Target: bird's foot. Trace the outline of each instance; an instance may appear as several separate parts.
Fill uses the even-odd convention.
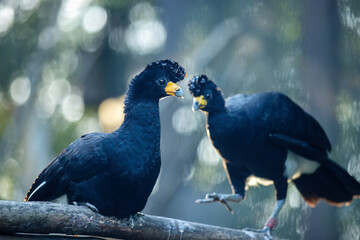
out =
[[[79,203],[75,201],[73,201],[73,205],[80,206],[84,206],[88,208],[94,212],[99,213],[98,209],[92,204],[88,203],[89,202],[83,203],[85,202],[79,202]]]
[[[256,229],[246,228],[242,230],[247,231],[248,231],[260,233],[264,233],[269,239],[272,239],[271,232],[275,229],[277,225],[277,221],[274,217],[270,217],[266,223],[263,229]]]
[[[94,212],[99,213],[98,209],[93,205],[87,202],[87,204],[86,202],[84,206],[88,207],[88,208]]]
[[[125,218],[124,217],[124,222],[126,223],[129,228],[133,230],[135,226],[137,221],[138,221],[138,219],[146,215],[141,212],[137,212],[137,213],[133,215],[129,215],[129,217]]]
[[[242,196],[239,194],[221,194],[217,193],[213,192],[215,193],[206,194],[205,199],[198,199],[194,202],[199,203],[209,203],[218,202],[224,204],[227,210],[231,213],[233,213],[233,211],[230,207],[227,202],[230,201],[235,202],[239,202],[243,200],[243,196]]]
[[[264,235],[268,238],[266,239],[272,239],[271,230],[268,226],[266,226],[262,229],[258,229],[246,228],[243,229],[243,231],[253,232],[260,233],[266,234]]]

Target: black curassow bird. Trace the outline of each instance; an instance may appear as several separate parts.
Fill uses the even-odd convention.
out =
[[[205,199],[197,199],[197,203],[221,202],[231,211],[226,201],[241,202],[245,196],[245,190],[251,178],[256,177],[260,183],[269,180],[275,185],[277,202],[275,209],[262,230],[255,230],[269,233],[276,227],[278,215],[285,201],[287,192],[288,180],[292,180],[307,203],[313,208],[320,199],[322,199],[334,206],[348,205],[355,197],[360,197],[360,184],[342,168],[328,158],[328,153],[331,149],[331,145],[324,131],[318,122],[289,98],[279,92],[266,92],[249,95],[238,94],[224,100],[220,89],[210,80],[206,76],[202,75],[193,78],[188,84],[189,90],[194,97],[193,110],[201,110],[206,113],[208,134],[214,146],[223,158],[223,165],[227,174],[232,190],[232,194],[207,194]]]
[[[159,173],[161,164],[160,151],[160,131],[159,100],[167,96],[183,97],[183,92],[176,82],[181,81],[186,75],[185,70],[177,63],[170,60],[162,60],[148,65],[145,69],[130,82],[129,88],[126,94],[124,111],[125,115],[124,121],[118,129],[111,133],[92,133],[83,135],[71,144],[44,169],[36,179],[26,197],[24,201],[49,201],[66,194],[69,204],[85,205],[103,215],[114,216],[120,218],[128,217],[135,214],[143,209],[153,188]]]

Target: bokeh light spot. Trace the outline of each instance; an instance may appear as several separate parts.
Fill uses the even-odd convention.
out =
[[[69,95],[71,91],[71,86],[69,82],[65,79],[55,79],[57,80],[52,80],[44,83],[40,88],[37,99],[36,104],[36,110],[38,115],[43,118],[46,119],[51,117],[55,111],[57,105],[61,103],[63,99],[63,97]]]
[[[28,99],[30,95],[31,91],[31,85],[30,80],[26,77],[18,77],[11,83],[10,88],[10,94],[13,101],[16,105],[21,105],[25,103]]]
[[[10,200],[12,196],[13,184],[12,180],[8,176],[4,175],[2,176],[0,176],[0,190],[1,188],[0,194],[0,198],[3,199]]]
[[[8,6],[6,6],[0,5],[0,34],[7,31],[12,25],[14,21],[15,14],[14,9]]]
[[[156,52],[164,45],[167,37],[167,33],[166,30],[161,22],[157,20],[149,21],[140,20],[133,23],[129,26],[125,33],[125,42],[127,47],[133,52],[140,55],[144,55]]]
[[[29,11],[33,9],[39,5],[40,0],[21,0],[20,2],[20,6],[22,10]]]
[[[62,3],[60,11],[57,18],[57,24],[59,27],[61,31],[66,32],[74,30],[79,24],[82,15],[86,8],[89,3],[89,0],[79,0],[75,1],[71,0],[63,0]]]
[[[61,106],[63,117],[69,122],[74,122],[79,121],[82,117],[84,113],[85,108],[84,104],[83,99],[79,94],[72,93],[64,98],[64,99]]]
[[[194,114],[189,106],[185,106],[180,108],[173,114],[172,121],[172,125],[176,132],[181,134],[188,135],[190,134],[197,129],[199,125],[199,121],[198,114]]]
[[[220,157],[213,147],[208,137],[206,136],[201,140],[197,149],[197,154],[200,162],[205,164],[207,165],[214,166],[220,163],[221,159]]]
[[[156,13],[155,9],[151,4],[147,3],[139,3],[131,9],[129,16],[130,21],[133,22],[140,20],[152,20],[156,18]]]
[[[87,133],[98,132],[100,131],[100,128],[98,118],[94,117],[83,117],[77,126],[76,130],[77,134],[75,135],[79,136],[83,135]]]
[[[75,51],[69,49],[64,51],[60,54],[60,63],[64,69],[64,70],[67,74],[68,75],[72,74],[77,69],[78,63],[78,57]]]
[[[68,96],[71,90],[71,86],[69,82],[65,79],[58,79],[53,81],[52,81],[49,86],[48,91],[49,96],[54,102],[59,103],[61,100],[63,96]]]
[[[83,18],[82,25],[84,30],[88,33],[92,34],[98,32],[103,29],[106,24],[107,20],[107,14],[105,9],[101,7],[97,6],[93,6],[88,9]]]
[[[39,117],[46,119],[50,118],[53,114],[55,110],[56,104],[56,103],[52,97],[50,95],[47,87],[42,87],[39,92],[36,102],[36,112]]]
[[[98,112],[100,123],[105,132],[111,132],[117,129],[122,123],[124,119],[124,115],[123,111],[124,105],[124,96],[121,97],[116,99],[117,98],[110,98],[105,100],[100,104]]]
[[[43,48],[44,49],[49,49],[55,46],[57,42],[58,38],[58,30],[54,27],[47,27],[41,32],[39,36],[38,43],[39,47]]]

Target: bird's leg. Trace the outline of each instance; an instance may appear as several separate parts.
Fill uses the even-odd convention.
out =
[[[285,202],[285,199],[281,199],[276,202],[276,206],[271,216],[266,223],[265,225],[267,228],[268,226],[271,231],[274,230],[277,225],[277,220],[279,213],[283,206]]]
[[[88,208],[94,212],[99,213],[98,209],[92,204],[88,203],[89,202],[83,203],[85,202],[79,202],[79,203],[75,201],[73,201],[73,205],[80,206],[84,206]]]
[[[231,213],[233,213],[233,211],[230,207],[227,202],[229,201],[234,202],[239,202],[243,200],[244,198],[242,195],[238,194],[221,194],[217,193],[213,192],[215,193],[206,194],[205,199],[198,199],[197,198],[196,203],[209,203],[218,202],[224,204],[227,210]]]
[[[285,199],[280,199],[282,200],[277,200],[275,208],[273,212],[268,220],[265,225],[263,229],[254,229],[246,228],[243,230],[247,231],[260,232],[266,233],[269,236],[271,236],[271,231],[273,231],[277,225],[277,220],[279,213],[285,202]]]

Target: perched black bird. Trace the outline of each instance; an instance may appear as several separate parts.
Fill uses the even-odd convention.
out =
[[[221,202],[231,211],[226,201],[241,202],[245,196],[245,190],[251,178],[256,177],[260,183],[269,180],[275,185],[277,202],[276,207],[262,231],[270,233],[276,226],[278,215],[285,201],[289,179],[292,180],[307,203],[313,208],[321,198],[332,205],[340,206],[349,204],[355,197],[360,197],[360,184],[342,168],[328,158],[328,153],[331,149],[331,145],[323,129],[316,120],[285,95],[277,92],[266,92],[249,95],[237,94],[224,100],[220,89],[204,75],[196,77],[189,82],[189,89],[194,97],[193,111],[200,109],[206,113],[208,134],[214,146],[222,156],[225,170],[232,189],[232,194],[207,194],[205,199],[199,199],[196,203]]]
[[[162,60],[149,65],[131,81],[126,95],[124,112],[125,116],[123,124],[115,131],[111,133],[95,133],[85,134],[71,144],[44,169],[36,179],[26,197],[24,201],[49,201],[66,194],[69,203],[85,205],[101,214],[123,218],[135,214],[143,209],[153,188],[159,173],[161,164],[160,151],[160,133],[159,100],[169,95],[183,97],[183,92],[176,82],[181,81],[186,75],[184,69],[177,63],[170,60]]]

